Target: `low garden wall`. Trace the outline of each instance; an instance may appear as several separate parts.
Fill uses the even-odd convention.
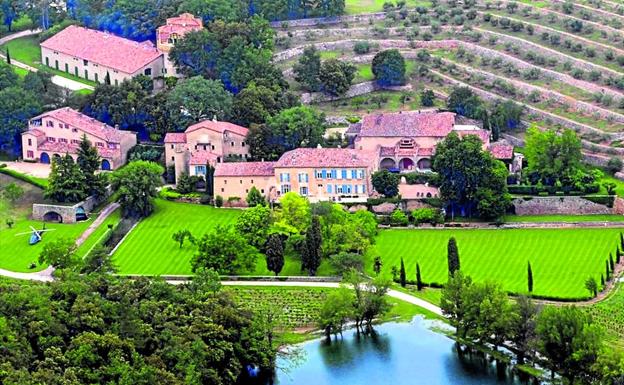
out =
[[[574,196],[560,196],[544,197],[541,196],[537,197],[520,198],[514,199],[512,203],[515,209],[516,215],[581,215],[604,214],[614,214],[614,209],[601,204],[596,203],[582,197]]]
[[[83,208],[86,214],[90,213],[93,209],[100,201],[100,200],[92,196],[84,200],[73,205],[68,205],[49,203],[37,204],[33,204],[33,209],[32,216],[34,220],[47,221],[59,221],[58,218],[60,218],[60,222],[65,223],[76,223],[76,215],[79,208]]]

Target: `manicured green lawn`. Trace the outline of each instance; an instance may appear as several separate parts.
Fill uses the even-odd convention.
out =
[[[504,222],[624,222],[624,215],[612,215],[527,215],[523,216],[513,215],[504,216]]]
[[[117,209],[112,213],[109,216],[99,227],[90,235],[76,251],[76,253],[80,258],[84,258],[91,251],[95,245],[103,240],[105,235],[109,232],[108,225],[114,225],[120,222],[121,216],[121,209]]]
[[[213,207],[194,204],[176,203],[157,199],[155,212],[147,218],[141,221],[131,233],[127,236],[114,255],[114,262],[118,266],[120,274],[169,275],[185,275],[192,274],[190,261],[195,251],[195,247],[187,242],[181,250],[171,236],[176,230],[189,229],[194,236],[199,237],[214,227],[219,224],[233,224],[240,213],[238,209],[217,209]],[[301,275],[300,263],[292,258],[287,257],[281,275]],[[258,258],[255,271],[246,273],[254,275],[273,275],[266,267],[266,261],[262,258]],[[318,275],[327,275],[332,271],[326,262],[319,267]]]
[[[479,281],[491,280],[500,282],[507,291],[518,293],[527,292],[527,262],[531,262],[534,278],[534,295],[567,298],[584,298],[589,295],[584,286],[585,281],[590,275],[600,281],[600,275],[605,269],[605,260],[619,243],[620,229],[519,229],[495,230],[471,229],[405,230],[383,230],[377,238],[377,252],[382,258],[384,272],[390,272],[392,266],[400,266],[400,257],[404,258],[408,279],[414,280],[416,261],[420,264],[422,276],[425,282],[444,283],[448,274],[446,257],[448,239],[453,236],[457,239],[462,271]]]
[[[7,228],[4,223],[0,224],[0,268],[18,272],[29,272],[38,271],[44,269],[47,265],[38,265],[33,269],[28,268],[32,262],[37,263],[38,257],[46,243],[64,237],[68,237],[74,239],[78,238],[83,231],[88,227],[92,220],[73,224],[46,223],[46,229],[55,229],[54,231],[46,232],[43,236],[43,240],[35,245],[28,245],[30,235],[15,236],[19,233],[31,231],[29,225],[41,230],[42,222],[23,219],[17,221],[11,230]]]

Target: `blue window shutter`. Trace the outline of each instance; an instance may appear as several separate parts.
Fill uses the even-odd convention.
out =
[[[329,184],[327,186],[326,185],[327,193],[331,194],[332,192],[332,186],[333,185]]]
[[[326,179],[326,174],[327,174],[325,169],[323,169],[321,173],[322,175],[322,179]]]
[[[362,192],[365,193],[366,193],[366,185],[364,185],[366,184],[362,185]]]

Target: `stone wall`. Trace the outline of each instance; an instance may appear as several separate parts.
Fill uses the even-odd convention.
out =
[[[87,214],[91,212],[95,206],[99,203],[99,200],[92,196],[81,202],[71,205],[66,205],[49,203],[39,204],[33,204],[32,218],[35,220],[42,221],[48,219],[45,214],[55,213],[59,215],[62,223],[76,223],[76,215],[78,208],[82,207]]]
[[[552,197],[531,197],[530,199],[518,198],[513,200],[513,204],[517,215],[555,215],[559,214],[566,215],[572,215],[576,214],[580,215],[595,214],[610,214],[614,213],[614,209],[593,202],[578,196],[554,196]]]
[[[379,90],[405,91],[409,91],[413,88],[410,84],[403,86],[389,86],[385,87],[379,86],[375,81],[370,81],[352,85],[344,95],[340,97],[335,97],[321,92],[309,93],[303,93],[301,96],[301,100],[303,104],[309,104],[313,102],[319,102],[339,100],[345,98],[349,98],[366,94]]]

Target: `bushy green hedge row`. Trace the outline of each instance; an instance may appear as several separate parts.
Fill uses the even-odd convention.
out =
[[[549,186],[537,185],[512,185],[508,186],[509,193],[519,195],[557,195],[557,193],[561,193],[563,195],[580,195],[596,193],[600,191],[600,187],[598,183],[591,183],[584,186],[581,190],[570,187]]]
[[[15,171],[7,168],[6,164],[0,164],[0,173],[7,175],[33,185],[42,189],[46,188],[48,184],[46,179],[41,178],[37,178]]]

